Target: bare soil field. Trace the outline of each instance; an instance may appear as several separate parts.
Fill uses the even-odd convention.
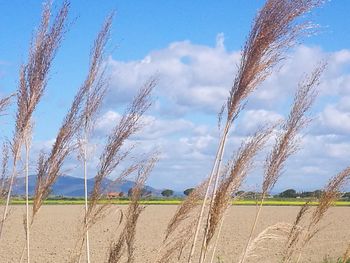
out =
[[[31,261],[43,263],[50,262],[60,263],[69,261],[69,256],[75,246],[79,221],[83,213],[83,207],[78,205],[50,205],[42,208],[31,231]],[[350,212],[350,207],[333,207],[329,212],[322,224],[324,228],[312,241],[303,255],[302,262],[321,262],[326,254],[334,259],[343,253],[350,238],[350,230],[349,226]],[[136,262],[155,262],[158,250],[161,245],[165,228],[176,209],[176,205],[156,205],[146,207],[140,218],[137,228],[136,243]],[[222,262],[236,262],[242,250],[254,217],[256,207],[250,206],[236,206],[229,209],[225,222],[217,254]],[[23,224],[24,206],[13,206],[5,227],[3,236],[0,245],[0,262],[18,262],[25,241],[25,237]],[[127,206],[114,206],[111,214],[92,228],[90,233],[91,239],[92,262],[105,262],[108,249],[112,238],[116,238],[119,232],[117,228],[120,217],[119,209],[125,209]],[[261,231],[268,226],[278,222],[292,222],[298,211],[299,207],[264,207],[257,232]],[[251,258],[250,262],[279,262],[273,257],[277,252],[279,244],[266,242],[265,248],[258,251],[257,258]]]

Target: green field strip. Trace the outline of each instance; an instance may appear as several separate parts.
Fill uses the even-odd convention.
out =
[[[263,202],[263,206],[300,206],[304,205],[307,201],[296,201],[286,200],[288,201],[280,200],[267,200]],[[177,205],[181,204],[182,200],[141,200],[139,204],[150,205]],[[44,205],[83,205],[85,200],[48,200],[44,201]],[[236,201],[232,201],[231,204],[241,206],[249,206],[260,205],[260,201],[250,200],[240,200]],[[119,200],[103,200],[99,201],[100,204],[104,204],[109,203],[119,205],[126,205],[131,202],[128,200]],[[336,206],[343,207],[350,206],[350,201],[338,201],[333,204]],[[24,205],[26,200],[12,200],[11,203],[13,205]],[[309,202],[309,205],[315,206],[318,205],[318,202]],[[30,205],[32,202],[30,200]]]

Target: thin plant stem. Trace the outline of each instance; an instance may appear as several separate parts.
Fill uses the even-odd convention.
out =
[[[228,132],[229,127],[228,122],[225,127],[225,130],[221,138],[214,162],[211,173],[210,174],[206,191],[201,208],[200,214],[199,214],[194,237],[192,244],[190,253],[188,263],[191,263],[195,252],[195,246],[198,238],[199,232],[201,225],[201,223],[204,213],[206,202],[209,196],[210,188],[212,182],[220,160],[222,156],[224,146],[226,142],[227,130]]]
[[[215,243],[214,244],[211,258],[210,263],[213,263],[214,261],[216,251],[218,244],[219,239],[221,234],[222,228],[224,223],[225,215],[227,211],[225,211],[225,213],[222,218],[220,224],[218,231],[218,233],[216,237]]]
[[[248,240],[246,243],[246,245],[243,254],[241,258],[240,263],[244,263],[245,261],[248,249],[249,246],[252,240],[253,235],[257,225],[259,217],[260,217],[261,212],[264,200],[265,200],[265,195],[263,195],[261,199],[261,202],[258,208],[258,210],[255,216],[254,222],[252,226]]]
[[[8,190],[6,202],[3,214],[3,216],[0,227],[0,240],[2,236],[4,223],[6,219],[7,218],[9,205],[12,191],[14,180],[16,176],[17,172],[17,170],[16,170],[19,153],[19,151],[18,150],[15,154],[13,162],[12,170],[9,187],[9,190]]]
[[[27,256],[27,262],[30,263],[30,236],[29,217],[29,157],[30,145],[29,138],[26,138],[25,141],[25,178],[26,204],[26,236]]]
[[[88,195],[87,176],[87,146],[88,142],[87,135],[87,131],[85,127],[84,134],[84,154],[83,158],[84,166],[84,184],[85,204],[85,217],[86,237],[86,259],[88,263],[90,263],[90,249],[89,238],[88,223],[88,219],[87,215],[88,211]]]
[[[228,132],[230,127],[229,122],[227,122],[223,134],[223,144],[220,150],[219,154],[219,158],[215,174],[214,172],[215,180],[214,187],[212,195],[209,206],[209,212],[212,206],[213,206],[218,186],[220,172],[221,168],[222,160],[225,149],[226,141]],[[205,234],[202,241],[201,251],[200,258],[200,263],[203,263],[205,259],[207,250],[206,237],[207,237],[210,223],[210,213],[207,218],[205,230]]]

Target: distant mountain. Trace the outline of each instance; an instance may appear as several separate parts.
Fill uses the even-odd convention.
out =
[[[70,176],[59,176],[55,184],[53,185],[51,195],[60,195],[68,197],[80,197],[84,196],[84,182],[83,178],[81,178]],[[128,190],[133,187],[135,183],[131,181],[125,180],[122,183],[113,185],[110,179],[105,178],[102,182],[103,189],[109,185],[112,185],[108,188],[108,192],[122,192],[127,195]],[[25,177],[18,177],[15,184],[13,188],[13,195],[25,195]],[[29,191],[30,195],[33,195],[36,181],[36,176],[32,174],[29,178]],[[158,196],[162,191],[146,185],[145,190],[152,193],[152,195]],[[92,190],[94,183],[94,178],[88,180],[88,190]]]

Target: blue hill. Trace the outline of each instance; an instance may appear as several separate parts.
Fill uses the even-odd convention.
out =
[[[69,197],[80,197],[84,196],[84,182],[83,178],[81,178],[70,176],[60,176],[55,183],[52,188],[51,195],[57,195]],[[102,187],[108,189],[104,192],[122,192],[127,195],[128,190],[136,184],[133,181],[125,180],[119,184],[113,184],[110,179],[105,178],[102,182]],[[13,191],[13,195],[25,195],[25,181],[24,177],[18,177],[14,186]],[[32,174],[29,178],[29,191],[30,195],[33,195],[36,182],[36,176]],[[145,190],[152,193],[152,195],[160,195],[161,190],[156,189],[149,186],[145,186]],[[94,178],[88,180],[88,190],[92,190],[94,183]]]

